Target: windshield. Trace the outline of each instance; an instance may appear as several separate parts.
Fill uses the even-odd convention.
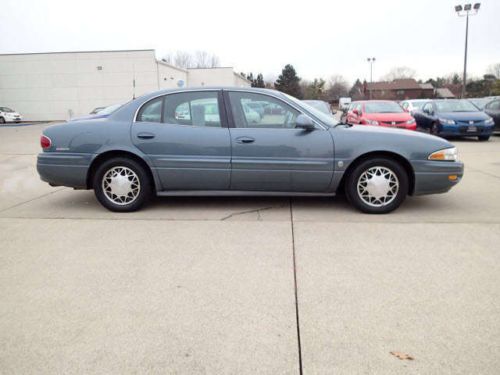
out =
[[[103,115],[110,114],[122,106],[121,104],[115,104],[117,105],[113,105],[109,106],[98,112],[99,115]]]
[[[416,109],[421,109],[426,102],[427,101],[419,101],[417,102],[411,102],[412,107]]]
[[[365,113],[400,113],[404,112],[400,105],[394,102],[366,102],[365,105]]]
[[[478,112],[477,107],[467,100],[447,100],[445,101],[437,101],[435,102],[438,112]]]
[[[469,99],[469,101],[473,103],[477,108],[481,110],[484,109],[485,105],[491,100],[487,98],[475,98],[473,99]]]
[[[328,115],[318,110],[304,102],[293,97],[287,94],[283,93],[286,97],[301,108],[303,108],[314,116],[318,118],[321,122],[328,126],[334,126],[338,124],[339,123],[332,115]]]
[[[323,101],[317,100],[303,100],[303,102],[320,111],[326,114],[331,115],[329,104]]]
[[[13,110],[7,107],[2,107],[1,106],[0,111],[5,112],[14,112]]]

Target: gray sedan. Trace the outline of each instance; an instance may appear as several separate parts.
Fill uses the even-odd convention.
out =
[[[94,189],[98,201],[109,210],[122,212],[138,210],[151,196],[210,195],[285,195],[332,196],[343,190],[349,201],[359,210],[369,213],[387,213],[397,208],[408,195],[443,193],[455,186],[463,176],[463,164],[457,160],[457,149],[446,140],[422,133],[371,126],[352,126],[343,124],[288,95],[273,90],[242,88],[201,88],[160,91],[143,96],[123,106],[106,118],[75,121],[46,128],[41,138],[42,153],[38,156],[37,169],[42,179],[53,186],[67,186],[79,189]],[[256,102],[264,109],[262,116],[249,118],[246,109]]]

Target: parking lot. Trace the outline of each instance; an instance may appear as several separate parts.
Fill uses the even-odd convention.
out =
[[[356,374],[361,373],[384,374],[498,374],[500,360],[500,136],[487,142],[456,140],[460,158],[465,162],[465,176],[459,185],[447,194],[409,198],[397,212],[381,216],[365,215],[353,210],[343,198],[158,198],[139,213],[117,214],[103,209],[94,198],[93,192],[51,187],[39,180],[35,167],[40,132],[45,125],[0,128],[0,301],[0,373],[185,373],[236,374]],[[414,360],[401,360],[389,352],[409,354]]]

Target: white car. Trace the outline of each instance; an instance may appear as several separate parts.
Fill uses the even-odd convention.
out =
[[[0,124],[11,122],[19,123],[22,119],[22,116],[18,113],[11,109],[7,107],[0,107]]]
[[[411,100],[405,100],[401,102],[400,103],[401,107],[407,112],[408,112],[413,115],[414,112],[420,110],[426,103],[430,101],[430,99],[413,99]]]

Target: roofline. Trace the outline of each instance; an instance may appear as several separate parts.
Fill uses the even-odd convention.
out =
[[[177,70],[187,73],[188,71],[189,70],[184,68],[178,67],[176,66],[165,62],[160,59],[159,61],[158,59],[156,60],[157,64],[159,64],[164,65]]]
[[[0,53],[0,56],[4,56],[27,55],[31,55],[52,54],[65,54],[86,53],[90,53],[121,52],[144,52],[146,51],[151,52],[149,51],[155,52],[155,49],[131,49],[129,50],[105,50],[83,51],[70,51],[48,52],[41,52],[19,53]]]
[[[234,68],[233,70],[233,74],[239,78],[242,79],[248,83],[252,84],[250,83],[253,83],[248,79],[242,75],[234,71]]]

